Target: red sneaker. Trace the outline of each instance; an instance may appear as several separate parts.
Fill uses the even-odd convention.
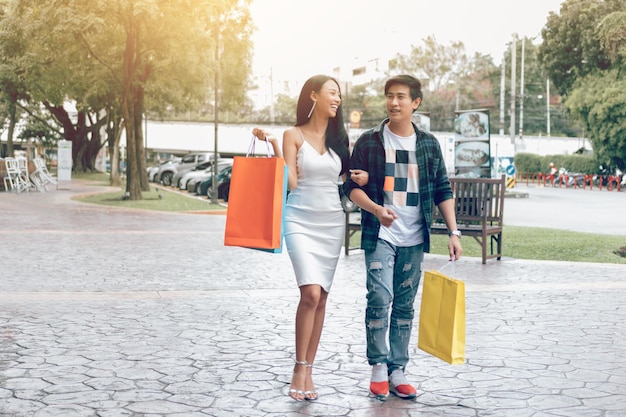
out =
[[[387,373],[387,366],[384,362],[379,364],[374,364],[372,367],[372,372],[370,382],[370,394],[380,400],[386,400],[388,396],[389,392],[389,385]]]
[[[389,377],[389,383],[390,391],[394,393],[398,397],[406,399],[411,399],[415,398],[417,393],[415,388],[410,384],[408,382],[404,374],[401,369],[395,369]]]
[[[370,394],[380,400],[386,400],[389,394],[389,385],[388,381],[384,381],[380,382],[370,382]]]

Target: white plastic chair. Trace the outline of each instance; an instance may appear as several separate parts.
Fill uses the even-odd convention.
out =
[[[22,187],[22,191],[29,191],[35,188],[35,186],[30,178],[29,172],[28,159],[23,157],[18,157],[17,160],[20,173],[20,178]]]
[[[33,161],[36,169],[35,170],[31,177],[34,175],[43,185],[43,187],[46,187],[48,183],[57,184],[57,179],[49,172],[47,168],[44,160],[40,157],[36,157]]]
[[[17,158],[7,157],[5,160],[6,173],[3,179],[5,189],[9,191],[8,185],[10,185],[10,190],[19,193],[29,189],[31,184],[26,177],[24,177],[20,168],[20,164]]]

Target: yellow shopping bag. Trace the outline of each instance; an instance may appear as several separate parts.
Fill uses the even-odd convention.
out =
[[[465,351],[465,291],[464,282],[446,276],[436,271],[428,271],[424,273],[422,298],[420,310],[418,341],[418,348],[451,364],[463,364]]]

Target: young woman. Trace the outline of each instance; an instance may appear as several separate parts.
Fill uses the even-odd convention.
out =
[[[312,369],[321,336],[325,315],[326,302],[333,280],[342,245],[345,224],[338,187],[338,179],[345,174],[349,160],[348,139],[342,115],[340,86],[336,80],[326,75],[316,75],[306,81],[298,98],[296,124],[283,133],[282,153],[274,136],[256,127],[252,133],[262,140],[268,140],[273,146],[275,154],[284,158],[288,168],[288,195],[285,213],[285,242],[294,270],[300,294],[295,323],[295,364],[288,396],[298,401],[318,399],[318,395],[312,379]]]

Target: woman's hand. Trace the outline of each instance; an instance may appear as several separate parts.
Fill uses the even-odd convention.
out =
[[[354,170],[350,170],[350,179],[357,184],[362,187],[366,185],[368,183],[369,175],[367,171],[356,169],[352,169]]]
[[[278,140],[269,132],[267,132],[262,129],[258,128],[254,128],[251,133],[259,139],[259,140],[272,142]]]
[[[281,157],[282,157],[282,152],[279,146],[277,138],[271,133],[267,132],[260,128],[253,128],[252,134],[260,140],[265,141],[271,144],[275,155]]]

